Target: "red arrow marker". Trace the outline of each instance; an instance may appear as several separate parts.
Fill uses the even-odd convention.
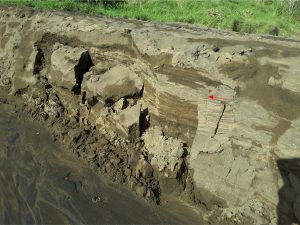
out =
[[[207,96],[212,100],[216,97],[213,95],[209,95],[211,96]]]
[[[213,95],[209,95],[211,96],[207,96],[212,100],[214,100],[216,98],[216,100],[223,101],[227,102],[226,101],[226,100],[227,99],[223,98],[216,97]]]

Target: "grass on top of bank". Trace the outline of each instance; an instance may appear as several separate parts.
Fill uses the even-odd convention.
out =
[[[267,34],[285,36],[300,35],[300,0],[122,0],[122,2],[113,0],[45,0],[0,0],[0,4],[6,4],[23,6],[27,6],[44,9],[75,11],[85,13],[130,19],[135,19],[165,22],[182,22],[205,25],[209,27],[248,33]]]

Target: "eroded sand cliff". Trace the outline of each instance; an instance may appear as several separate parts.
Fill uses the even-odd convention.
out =
[[[273,224],[299,222],[300,204],[300,75],[300,42],[296,40],[277,39],[232,33],[178,24],[169,25],[84,16],[53,12],[40,12],[30,9],[20,9],[0,7],[0,79],[1,89],[23,98],[26,110],[35,118],[45,121],[58,139],[67,146],[71,146],[76,154],[98,170],[110,175],[112,179],[128,184],[137,194],[158,203],[175,194],[186,201],[207,209],[206,219],[212,222]]]

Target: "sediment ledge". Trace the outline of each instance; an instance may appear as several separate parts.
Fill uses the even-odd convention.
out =
[[[128,21],[55,12],[39,11],[27,8],[13,8],[1,6],[0,11],[0,82],[2,90],[7,90],[7,94],[22,97],[25,108],[32,117],[44,121],[57,139],[96,169],[121,183],[126,183],[137,194],[158,204],[169,195],[177,195],[186,201],[207,209],[207,221],[240,224],[246,223],[271,224],[299,223],[300,179],[299,165],[300,151],[300,79],[299,75],[300,45],[298,40],[278,39],[196,28],[182,24],[162,25],[137,21]]]

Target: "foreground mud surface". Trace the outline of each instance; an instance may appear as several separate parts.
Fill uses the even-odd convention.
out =
[[[248,224],[283,224],[300,223],[300,174],[299,170],[300,146],[300,78],[299,74],[300,42],[296,40],[276,39],[203,29],[180,24],[166,25],[81,16],[54,12],[38,12],[31,9],[18,9],[2,7],[0,11],[0,30],[2,34],[0,41],[0,81],[3,93],[21,98],[25,109],[33,118],[43,121],[60,142],[97,171],[106,174],[119,183],[125,183],[138,195],[156,204],[164,204],[175,196],[186,203],[205,210],[204,217],[209,223]]]
[[[60,146],[53,139],[51,134],[37,123],[32,121],[19,109],[12,104],[0,104],[0,166],[1,170],[0,177],[1,188],[0,193],[1,200],[0,207],[0,224],[91,224],[134,223],[142,224],[147,223],[169,223],[173,224],[192,223],[198,223],[202,219],[196,213],[177,203],[170,207],[155,207],[140,200],[124,187],[120,187],[104,178],[100,178],[98,174],[69,152],[61,150]],[[175,215],[176,207],[180,207],[184,215]]]

